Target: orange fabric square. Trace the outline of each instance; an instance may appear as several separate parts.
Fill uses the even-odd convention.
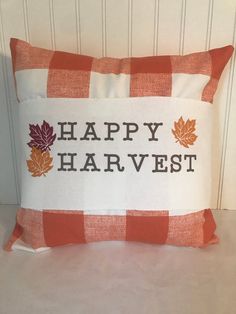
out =
[[[76,54],[66,52],[56,51],[55,52],[50,63],[49,69],[54,69],[72,70],[91,71],[92,64],[93,58],[89,56],[87,56]]]
[[[204,101],[211,102],[211,103],[213,102],[213,98],[217,88],[218,84],[218,80],[213,78],[212,79],[211,78],[205,87],[203,91],[201,100]]]
[[[93,61],[92,66],[92,70],[93,72],[97,72],[103,74],[110,74],[108,73],[118,74],[122,73],[126,74],[130,74],[130,60],[131,59],[127,58],[122,59],[105,57],[106,58],[94,58]]]
[[[137,241],[151,243],[155,243],[162,244],[166,242],[167,237],[168,233],[169,220],[168,211],[146,211],[132,210],[128,210],[126,218],[126,241]]]
[[[126,218],[125,216],[103,215],[84,215],[84,219],[85,233],[86,242],[96,241],[115,240],[125,240],[126,224]]]
[[[7,251],[11,251],[12,246],[22,235],[24,230],[23,230],[22,226],[17,223],[19,222],[16,222],[14,229],[8,241],[4,246],[4,249]]]
[[[74,98],[88,98],[89,96],[90,72],[85,71],[81,71],[63,70],[55,69],[57,70],[49,70],[48,76],[47,89],[47,97],[49,98],[54,97],[59,98],[57,97]]]
[[[26,243],[28,243],[33,249],[37,249],[37,248],[46,246],[43,229],[42,211],[34,210],[30,209],[20,208],[17,213],[17,223],[22,227],[23,231],[21,235],[20,239]]]
[[[212,243],[210,244],[216,243],[219,241],[217,236],[214,235],[214,233],[216,229],[216,224],[214,218],[210,209],[206,209],[204,212],[204,218],[205,220],[203,226],[203,238],[204,244],[207,244]]]
[[[54,53],[53,51],[41,48],[32,47],[31,45],[23,41],[12,38],[10,42],[11,51],[12,55],[13,70],[16,71],[28,69],[34,69],[49,68],[49,65],[51,60]]]
[[[85,243],[84,228],[84,220],[83,211],[51,211],[53,210],[47,211],[43,211],[43,220],[45,241],[47,246],[51,247],[55,246],[76,243]]]
[[[152,56],[148,57],[142,57],[136,58],[132,57],[131,60],[131,74],[140,73],[172,73],[171,61],[170,56]]]
[[[212,71],[211,76],[214,78],[219,80],[220,77],[225,66],[232,54],[234,49],[233,46],[227,46],[225,47],[219,48],[217,49],[213,49],[209,51],[212,61]]]
[[[193,53],[188,55],[180,56],[171,56],[172,72],[175,73],[197,74],[201,74],[210,76],[211,74],[211,61],[210,54],[207,52],[201,52],[197,53]],[[186,88],[188,88],[187,85]]]
[[[168,237],[166,243],[169,244],[183,246],[191,246],[198,247],[203,245],[203,230],[204,216],[203,218],[204,211],[197,211],[199,212],[189,213],[191,214],[173,216],[169,216],[169,228]]]
[[[163,73],[153,74],[155,73],[138,73],[136,74],[132,74],[130,80],[130,96],[132,97],[145,96],[171,96],[172,81],[172,77],[171,74]]]

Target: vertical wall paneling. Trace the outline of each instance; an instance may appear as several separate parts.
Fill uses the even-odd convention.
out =
[[[55,27],[54,10],[54,0],[49,0],[49,17],[50,25],[51,41],[51,46],[53,50],[56,50],[56,44],[55,31]]]
[[[90,0],[80,0],[80,15],[81,37],[81,52],[84,54],[88,54],[94,56],[101,57],[103,53],[102,36],[102,0],[96,0],[98,1]]]
[[[80,0],[75,0],[75,12],[76,28],[76,39],[77,53],[81,53],[81,34],[80,17]]]
[[[196,51],[203,51],[205,48],[206,37],[208,20],[208,9],[209,5],[207,0],[197,0],[199,1],[192,0],[186,0],[185,17],[184,40],[183,53],[185,54],[190,53]],[[197,18],[195,17],[197,13]]]
[[[142,0],[133,0],[132,14],[133,18],[132,23],[132,53],[134,56],[145,55],[152,55],[153,53],[154,42],[155,8],[155,0],[145,0],[145,10],[144,8]]]
[[[49,0],[39,0],[41,1],[33,0],[27,0],[27,11],[28,21],[29,33],[30,43],[33,45],[39,46],[45,48],[51,49],[53,46],[53,40],[52,31],[50,23],[50,11]]]
[[[179,54],[182,55],[184,54],[185,36],[185,32],[186,18],[186,0],[182,0],[181,16],[180,25],[180,30],[179,47]]]
[[[28,0],[23,0],[23,9],[24,21],[25,35],[25,39],[28,41],[30,41],[29,27],[28,20]]]
[[[11,119],[10,112],[9,99],[7,99],[7,75],[6,62],[4,52],[5,51],[3,42],[4,34],[2,16],[2,9],[0,5],[0,47],[1,51],[0,60],[0,93],[1,97],[0,108],[0,204],[9,203],[17,203],[17,191],[16,168],[14,172],[12,165],[14,164],[13,155],[14,148],[11,144],[13,139],[13,134],[12,125],[9,124]]]
[[[132,26],[133,20],[132,22],[133,18],[133,0],[128,0],[128,56],[131,57],[132,55]]]
[[[182,1],[164,0],[159,0],[159,17],[158,40],[158,54],[179,54],[179,45],[181,22]]]
[[[213,181],[214,187],[213,191],[218,195],[214,196],[216,208],[221,208],[222,189],[224,168],[225,166],[225,159],[226,137],[228,126],[228,119],[230,104],[230,99],[229,94],[230,90],[231,78],[230,74],[232,70],[233,65],[232,60],[227,66],[223,74],[222,79],[219,84],[218,92],[215,99],[214,110],[214,125],[219,126],[214,129],[214,154],[216,157],[214,160],[214,166]],[[235,2],[230,0],[224,1],[218,0],[214,0],[213,6],[212,21],[210,40],[210,48],[223,46],[228,44],[232,44],[234,25]]]
[[[213,5],[213,11],[211,35],[211,41],[210,46],[211,48],[223,45],[229,42],[232,43],[232,38],[234,23],[234,16],[235,8],[236,4],[234,0],[214,0]]]
[[[76,19],[75,0],[54,0],[53,12],[54,16],[55,45],[57,50],[64,50],[72,52],[77,52],[77,46],[76,23]]]
[[[104,56],[118,57],[159,54],[183,54],[231,44],[235,45],[235,19],[236,0],[118,0],[25,0],[0,0],[0,91],[1,95],[0,104],[0,203],[14,203],[19,202],[19,161],[18,155],[19,147],[17,135],[18,131],[17,117],[18,113],[18,106],[15,93],[10,56],[9,39],[15,37],[27,40],[33,45],[51,49],[65,50],[99,57]],[[213,170],[213,207],[217,208],[236,209],[235,189],[236,185],[236,143],[235,139],[236,129],[236,85],[235,55],[224,71],[220,81],[213,108],[214,117],[213,146],[214,161],[212,166]]]
[[[18,125],[17,121],[18,113],[18,108],[16,99],[14,82],[12,72],[12,68],[10,56],[9,41],[11,37],[18,37],[26,40],[26,32],[24,18],[23,1],[5,0],[0,1],[1,8],[2,20],[2,41],[3,49],[2,51],[4,64],[4,68],[3,68],[6,73],[4,76],[5,82],[5,86],[6,100],[8,108],[9,116],[8,123],[9,121],[9,125],[11,144],[11,148],[12,156],[8,157],[13,159],[12,166],[14,173],[14,181],[17,198],[18,203],[19,201],[19,158],[16,157],[19,155],[18,132]],[[6,191],[10,188],[6,184],[4,190]],[[6,165],[10,161],[6,160]],[[2,178],[3,182],[5,182],[5,178]],[[1,99],[1,107],[3,105]]]
[[[13,204],[17,203],[17,194],[16,190],[17,182],[15,176],[13,165],[14,162],[13,157],[13,152],[11,144],[11,137],[9,121],[9,114],[8,108],[9,108],[6,97],[6,88],[5,84],[6,74],[5,70],[3,70],[4,64],[4,58],[1,54],[0,59],[0,93],[1,97],[0,110],[0,121],[1,119],[0,128],[0,204],[4,204],[6,203]],[[2,49],[2,44],[1,42],[0,47]]]
[[[102,0],[102,31],[102,56],[105,57],[107,56],[107,14],[106,12],[107,8],[106,4],[106,0]]]
[[[117,3],[117,0],[109,0],[104,3],[106,3],[106,16],[104,16],[105,23],[106,27],[106,52],[107,56],[122,57],[127,56],[128,50],[128,0],[119,0]]]
[[[236,197],[235,191],[236,185],[236,142],[235,137],[236,131],[236,127],[235,123],[236,119],[236,92],[235,88],[236,80],[235,76],[236,70],[235,55],[234,53],[232,61],[231,59],[230,75],[227,98],[228,109],[225,121],[225,136],[223,149],[224,153],[222,157],[222,174],[221,172],[222,179],[222,183],[219,192],[219,196],[220,208],[235,209]],[[236,44],[236,10],[235,8],[234,26],[233,41],[232,41],[234,48]]]
[[[159,20],[159,0],[155,0],[154,17],[154,28],[153,35],[154,33],[153,44],[153,55],[157,55],[158,49],[158,36]]]
[[[205,49],[208,50],[209,50],[211,42],[211,38],[212,24],[213,11],[214,5],[214,0],[207,0],[209,1],[208,4],[208,8],[207,13],[208,11],[207,21],[206,38],[205,45]]]

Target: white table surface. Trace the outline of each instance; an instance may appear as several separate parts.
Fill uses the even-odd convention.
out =
[[[11,253],[0,250],[0,314],[6,314],[33,314],[44,313],[69,314],[73,313],[80,314],[121,314],[150,314],[236,314],[236,211],[213,211],[218,225],[217,233],[221,238],[220,244],[203,249],[178,247],[116,241],[64,246],[42,253],[34,254],[20,251],[16,251]],[[2,246],[8,237],[14,225],[15,219],[16,205],[0,205],[0,237]]]

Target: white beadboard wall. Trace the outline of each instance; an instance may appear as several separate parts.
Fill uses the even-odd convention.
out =
[[[183,54],[231,44],[235,46],[236,10],[236,0],[70,0],[0,0],[0,125],[0,204],[17,204],[20,200],[17,129],[17,106],[12,73],[9,46],[9,37],[17,37],[28,41],[34,45],[52,49],[63,50],[96,56],[113,56],[117,57],[165,54]],[[214,207],[218,209],[236,209],[236,93],[235,54],[224,72],[214,106],[214,173],[213,177],[214,195]]]

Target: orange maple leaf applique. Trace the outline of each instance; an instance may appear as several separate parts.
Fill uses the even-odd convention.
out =
[[[175,137],[178,140],[175,142],[178,142],[183,146],[187,148],[189,148],[189,145],[193,145],[197,138],[197,136],[198,135],[194,134],[196,121],[195,119],[191,120],[188,119],[186,122],[183,120],[182,115],[178,121],[179,122],[174,122],[174,129],[172,129],[172,132]]]
[[[53,168],[53,167],[51,164],[53,159],[50,155],[49,151],[41,151],[41,150],[34,147],[32,147],[30,158],[32,159],[28,160],[27,159],[27,164],[29,172],[31,172],[33,177],[35,177],[43,175]]]

